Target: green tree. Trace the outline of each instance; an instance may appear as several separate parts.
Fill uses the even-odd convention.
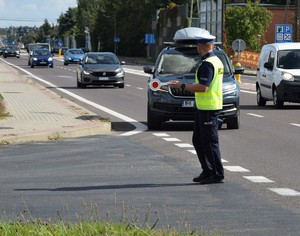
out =
[[[68,10],[64,14],[62,13],[59,18],[58,21],[58,34],[60,37],[64,35],[76,35],[77,31],[76,22],[77,24],[77,7],[73,8],[68,8]]]
[[[245,6],[230,6],[226,8],[225,17],[226,44],[228,48],[231,47],[232,42],[236,39],[243,39],[245,42],[248,50],[256,52],[259,52],[261,48],[261,41],[271,21],[272,16],[270,11],[265,8],[259,6],[258,2],[252,3],[249,0]]]

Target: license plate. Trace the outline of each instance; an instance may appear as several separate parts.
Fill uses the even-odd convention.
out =
[[[99,77],[98,80],[108,80],[110,78],[106,77]]]
[[[195,105],[195,101],[183,101],[182,103],[182,107],[194,107]]]
[[[48,62],[41,61],[40,64],[46,64]]]

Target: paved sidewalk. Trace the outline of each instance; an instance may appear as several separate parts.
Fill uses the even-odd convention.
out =
[[[107,133],[111,131],[111,126],[110,122],[101,121],[101,118],[87,110],[68,100],[59,96],[55,93],[22,75],[15,69],[4,63],[0,60],[0,93],[4,100],[7,111],[10,116],[0,120],[0,146],[2,145],[23,142],[53,140],[64,138],[69,138],[92,135]]]

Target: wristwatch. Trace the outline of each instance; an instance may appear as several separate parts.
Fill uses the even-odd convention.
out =
[[[180,88],[183,90],[185,90],[186,84],[184,83],[182,84],[181,84]]]

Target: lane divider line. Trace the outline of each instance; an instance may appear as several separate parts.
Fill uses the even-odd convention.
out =
[[[300,196],[300,192],[294,190],[289,188],[266,188],[282,196]],[[244,176],[242,177],[254,183],[275,183],[274,181],[263,176]],[[169,134],[160,132],[151,133],[157,137],[162,137],[163,140],[170,142],[174,141],[178,141],[179,139],[171,137],[170,136]],[[251,172],[251,171],[240,166],[223,166],[227,171],[234,172]],[[193,146],[187,143],[176,143],[175,145],[182,148],[189,147],[193,147]],[[186,150],[195,155],[196,155],[196,151],[197,150],[193,149]],[[222,163],[228,163],[228,161],[224,159],[222,159]]]

